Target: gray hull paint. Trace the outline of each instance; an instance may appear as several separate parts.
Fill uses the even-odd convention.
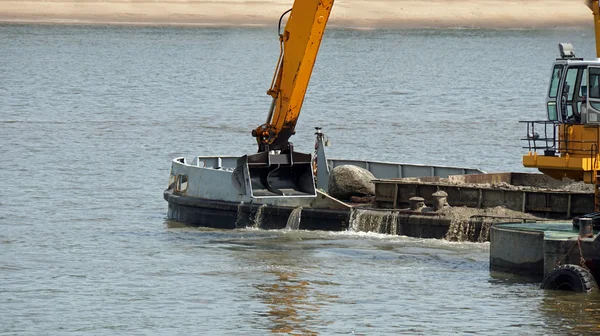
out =
[[[321,209],[321,206],[315,206],[315,197],[252,197],[237,189],[233,180],[238,157],[196,157],[190,164],[182,157],[173,159],[168,189],[164,193],[164,198],[169,203],[168,218],[192,225],[231,229],[253,225],[259,206],[263,206],[263,221],[261,228],[270,229],[285,228],[289,214],[294,208],[303,207],[302,214],[301,229],[336,230],[343,230],[348,228],[349,209]],[[402,164],[383,162],[327,159],[329,168],[345,164],[356,165],[369,170],[378,178],[435,176],[446,177],[454,174],[483,173],[479,170],[466,168]]]

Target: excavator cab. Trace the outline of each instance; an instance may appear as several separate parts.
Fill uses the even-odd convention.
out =
[[[571,44],[561,43],[559,47],[561,57],[555,61],[552,67],[550,82],[546,98],[547,120],[535,121],[524,121],[527,125],[527,136],[524,140],[528,141],[528,154],[522,157],[524,166],[536,168],[545,174],[557,179],[568,178],[589,183],[594,183],[599,165],[600,125],[600,60],[586,60],[576,58]]]
[[[600,167],[600,157],[599,153],[600,143],[600,8],[598,0],[590,0],[585,3],[592,11],[594,19],[594,26],[596,42],[596,60],[585,60],[576,57],[572,45],[565,43],[559,44],[560,58],[553,63],[550,83],[546,98],[547,120],[537,121],[523,121],[527,126],[527,142],[528,154],[523,156],[523,166],[536,168],[541,172],[556,179],[568,178],[594,185],[594,210],[600,213],[600,178],[598,174]]]

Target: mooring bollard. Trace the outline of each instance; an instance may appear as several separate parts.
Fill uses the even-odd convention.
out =
[[[449,205],[447,201],[447,197],[448,195],[445,191],[441,190],[439,190],[432,194],[433,200],[433,210],[436,211],[440,210],[445,207]]]
[[[582,238],[588,238],[593,237],[593,227],[592,218],[579,218],[579,236]]]
[[[420,211],[425,207],[424,198],[418,196],[414,196],[414,197],[409,198],[410,208],[411,210],[416,211]]]

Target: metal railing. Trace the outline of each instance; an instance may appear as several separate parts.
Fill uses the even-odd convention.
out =
[[[593,159],[597,158],[598,150],[598,145],[600,142],[600,125],[585,125],[586,128],[594,128],[596,135],[594,140],[573,140],[569,139],[569,127],[564,127],[561,134],[559,130],[559,125],[570,125],[561,123],[554,121],[544,120],[542,121],[520,121],[520,123],[526,123],[527,127],[527,136],[521,140],[527,141],[527,146],[522,147],[532,152],[543,151],[544,156],[555,156],[558,154],[566,154],[580,156],[587,156]]]
[[[557,123],[552,121],[544,120],[542,121],[520,121],[520,123],[526,123],[527,129],[526,138],[522,138],[521,140],[526,140],[528,145],[522,148],[528,149],[531,152],[535,152],[541,149],[545,153],[555,152],[558,150],[557,145]],[[540,137],[540,130],[542,135]]]

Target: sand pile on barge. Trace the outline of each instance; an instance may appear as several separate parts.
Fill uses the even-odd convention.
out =
[[[447,181],[442,181],[438,184],[443,185],[465,186],[472,187],[481,187],[493,189],[515,190],[520,191],[564,191],[588,193],[593,192],[594,188],[593,185],[578,181],[565,181],[561,183],[557,180],[557,185],[522,186],[509,184],[505,182],[493,183],[483,183],[479,184],[473,183],[466,183]]]
[[[461,175],[453,176],[446,178],[402,178],[401,181],[413,184],[423,184],[445,186],[453,186],[479,188],[520,191],[551,191],[564,192],[562,191],[573,192],[590,193],[594,192],[594,186],[580,181],[576,181],[569,179],[559,180],[555,180],[540,174],[528,174],[528,185],[512,184],[504,181],[496,182],[483,182],[479,183],[473,182],[465,182],[465,176]],[[532,179],[531,176],[538,177]]]
[[[481,1],[477,0],[437,0],[427,1],[405,0],[367,0],[347,1],[337,0],[331,15],[330,26],[362,28],[469,27],[493,28],[555,27],[590,26],[591,22],[589,9],[579,0],[504,0]],[[223,25],[242,26],[246,25],[271,26],[275,24],[280,14],[292,6],[293,0],[280,1],[276,0],[254,1],[237,0],[223,1],[201,0],[159,0],[155,1],[137,0],[0,0],[0,22],[92,23],[101,24],[105,23],[158,25]]]
[[[505,208],[507,207],[497,206],[492,208],[482,208],[482,209],[466,207],[449,207],[439,210],[438,213],[443,216],[461,221],[467,221],[473,218],[494,218],[505,221],[534,220],[539,220],[540,218],[530,214]]]

